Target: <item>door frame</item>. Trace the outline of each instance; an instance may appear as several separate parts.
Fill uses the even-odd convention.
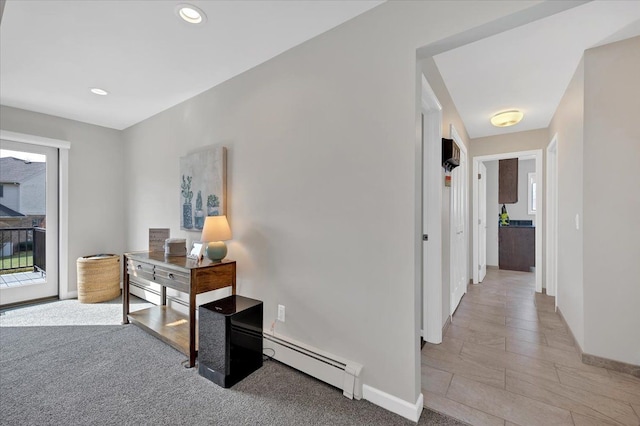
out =
[[[513,158],[516,157],[520,159],[535,159],[535,165],[537,184],[537,188],[544,188],[543,165],[543,149],[521,151],[503,153],[473,157],[473,172],[472,176],[477,176],[480,162],[490,161]],[[543,245],[542,238],[544,229],[545,230],[542,213],[545,206],[544,197],[538,195],[537,199],[539,203],[536,209],[535,219],[536,223],[535,240],[535,260],[536,264],[535,273],[535,289],[537,293],[542,293],[543,261]],[[473,283],[478,285],[479,246],[478,248],[479,233],[478,222],[479,215],[478,208],[478,184],[477,179],[473,179],[473,193],[472,208],[473,216],[472,220],[473,238]]]
[[[77,297],[77,292],[70,292],[68,282],[69,263],[68,260],[68,186],[69,150],[71,146],[70,141],[49,138],[33,135],[14,132],[0,129],[0,139],[8,141],[55,148],[58,149],[58,264],[58,295],[59,299],[65,299]]]
[[[469,160],[468,151],[454,125],[450,124],[449,128],[450,132],[450,137],[458,146],[465,159],[465,163],[460,165],[458,170],[465,170],[461,180],[462,190],[462,199],[465,204],[462,209],[463,213],[463,224],[464,230],[467,230],[467,234],[464,239],[463,248],[464,254],[463,258],[464,272],[463,280],[464,290],[463,296],[466,294],[469,281],[469,247],[468,226],[469,214],[468,197],[469,191],[468,178],[468,166]],[[449,314],[453,315],[462,297],[457,302],[455,307],[453,306],[454,302],[452,295],[452,286],[454,274],[454,269],[458,269],[459,265],[454,264],[454,242],[456,235],[453,218],[454,211],[453,206],[453,197],[451,194],[450,198],[449,221],[449,276],[450,310]]]
[[[442,186],[443,178],[441,170],[442,142],[442,107],[424,75],[421,75],[421,112],[423,116],[422,140],[422,169],[420,190],[421,209],[421,249],[422,315],[422,330],[424,340],[435,344],[442,343],[442,261],[442,225],[441,221],[442,209]],[[424,241],[422,236],[428,234],[428,240]]]
[[[479,169],[477,176],[478,184],[478,188],[483,187],[484,189],[484,224],[482,218],[478,217],[478,225],[481,225],[478,230],[478,237],[477,242],[479,254],[482,252],[481,248],[483,247],[481,238],[480,238],[482,226],[484,226],[484,271],[482,276],[478,275],[478,282],[482,282],[486,275],[487,252],[486,248],[487,246],[486,233],[487,221],[486,223],[487,215],[487,205],[486,201],[487,195],[486,190],[487,186],[486,167],[485,163],[482,162],[477,165],[485,170],[483,174]],[[483,206],[483,202],[482,198],[478,198],[478,216],[480,216],[480,207]],[[478,257],[478,271],[483,271],[480,261],[480,255]],[[472,175],[472,179],[476,180],[476,175]],[[480,195],[480,191],[478,191],[478,196]],[[481,181],[483,185],[479,185]]]
[[[557,276],[557,264],[558,254],[557,250],[558,240],[558,172],[557,166],[558,162],[558,136],[556,132],[546,149],[546,170],[547,186],[545,190],[546,208],[546,218],[547,222],[546,231],[546,241],[545,246],[546,250],[545,279],[547,295],[555,296],[555,302],[557,308],[557,289],[558,285]]]

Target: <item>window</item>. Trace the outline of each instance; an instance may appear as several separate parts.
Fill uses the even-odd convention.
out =
[[[537,208],[536,180],[536,173],[528,173],[528,214],[532,215],[536,214]]]
[[[0,198],[4,197],[3,192],[3,186],[4,185],[0,184]]]

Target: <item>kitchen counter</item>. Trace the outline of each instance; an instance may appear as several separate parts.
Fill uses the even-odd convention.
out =
[[[531,225],[519,225],[500,226],[498,231],[499,237],[499,268],[503,269],[529,272],[531,267],[535,266],[535,227]]]

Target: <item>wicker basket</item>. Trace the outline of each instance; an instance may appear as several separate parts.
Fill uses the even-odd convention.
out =
[[[78,301],[82,303],[94,303],[108,301],[113,299],[120,295],[120,256],[112,254],[100,254],[77,258]]]

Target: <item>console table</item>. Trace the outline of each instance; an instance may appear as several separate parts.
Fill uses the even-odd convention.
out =
[[[194,367],[197,353],[196,312],[196,295],[202,293],[231,286],[234,296],[236,292],[236,262],[229,260],[215,263],[205,258],[201,261],[177,256],[165,257],[163,252],[124,253],[123,272],[123,324],[133,323],[188,356],[188,367]],[[156,283],[161,285],[160,301],[161,305],[137,311],[130,312],[130,282],[142,284]],[[166,287],[189,294],[188,315],[183,314],[167,306]]]

